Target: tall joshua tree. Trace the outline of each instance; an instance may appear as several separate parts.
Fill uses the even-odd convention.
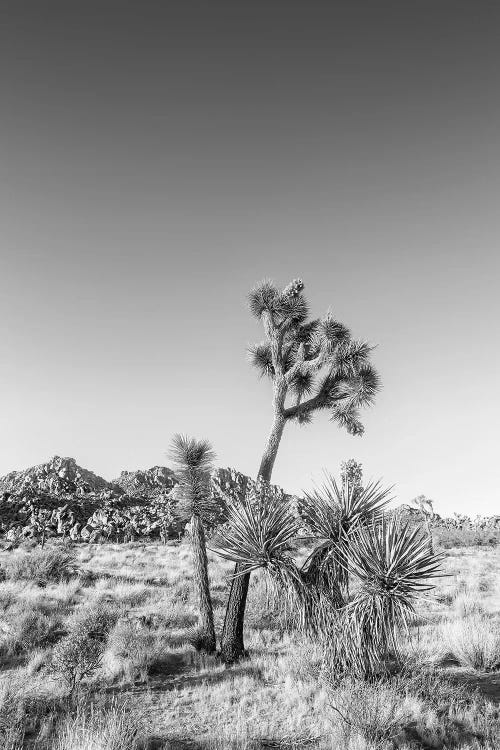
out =
[[[318,410],[330,411],[331,420],[355,435],[362,435],[363,427],[359,419],[359,408],[372,403],[379,386],[379,378],[370,363],[371,347],[366,342],[353,339],[347,327],[334,319],[329,311],[323,318],[308,320],[308,305],[303,294],[304,286],[303,281],[297,278],[280,291],[271,281],[263,281],[249,295],[250,312],[263,324],[265,340],[251,347],[249,351],[250,360],[260,373],[271,380],[273,414],[271,428],[264,450],[258,474],[258,480],[269,482],[285,426],[290,422],[308,424]],[[223,658],[230,663],[244,655],[243,624],[249,578],[248,573],[242,575],[237,563],[231,586],[222,635],[221,648]]]
[[[215,455],[209,442],[175,434],[172,440],[170,455],[175,465],[176,476],[179,481],[177,488],[177,513],[183,519],[190,522],[190,533],[193,553],[194,571],[194,583],[199,605],[197,643],[202,650],[212,654],[216,648],[216,639],[214,626],[213,609],[209,586],[207,550],[203,520],[213,510],[210,491],[210,473]]]

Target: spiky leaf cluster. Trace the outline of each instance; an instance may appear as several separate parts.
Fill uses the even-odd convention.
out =
[[[178,483],[175,489],[175,494],[177,503],[176,513],[181,519],[186,520],[194,514],[204,517],[209,516],[215,511],[214,502],[211,497],[210,488],[210,473],[213,468],[215,454],[208,440],[200,440],[177,434],[173,437],[169,454],[173,462]]]
[[[347,590],[348,574],[346,562],[353,536],[359,528],[371,523],[377,523],[382,516],[383,511],[390,499],[390,489],[382,489],[380,483],[369,483],[365,489],[345,481],[339,486],[332,474],[327,474],[323,486],[305,494],[301,506],[301,515],[308,532],[315,543],[314,549],[303,566],[313,575],[322,577],[326,575],[335,579],[343,590]]]
[[[346,621],[355,655],[363,654],[364,667],[371,671],[375,671],[389,651],[398,653],[397,635],[400,630],[408,630],[409,619],[414,613],[414,603],[422,593],[434,588],[430,581],[441,574],[440,564],[444,556],[430,551],[427,540],[418,529],[412,529],[395,518],[387,519],[384,515],[377,524],[359,525],[350,544],[347,565],[351,574],[355,576],[360,585],[356,595],[346,608]]]
[[[227,517],[227,526],[222,533],[216,536],[210,547],[222,557],[239,563],[241,567],[239,574],[243,575],[257,568],[264,568],[270,571],[283,567],[290,558],[290,554],[293,548],[293,543],[298,533],[298,524],[286,502],[270,503],[261,488],[256,488],[240,501],[229,505]]]

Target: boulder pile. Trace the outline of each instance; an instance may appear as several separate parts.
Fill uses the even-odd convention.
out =
[[[110,482],[79,466],[74,459],[56,456],[48,462],[23,471],[14,471],[0,479],[0,537],[14,544],[26,539],[34,539],[41,542],[50,537],[60,537],[78,541],[94,542],[103,541],[125,542],[137,539],[159,539],[178,538],[184,531],[186,519],[176,512],[178,503],[177,480],[173,471],[166,467],[156,466],[147,470],[125,471],[115,480]],[[210,525],[219,525],[224,519],[227,502],[239,499],[254,485],[254,481],[233,469],[219,468],[211,476],[211,508]],[[283,490],[274,486],[275,497],[287,498]]]
[[[50,537],[60,537],[78,541],[94,542],[103,541],[123,542],[138,539],[162,539],[177,538],[183,533],[187,520],[180,511],[177,480],[173,471],[166,467],[156,466],[147,470],[125,471],[116,479],[110,482],[78,465],[74,459],[55,456],[49,462],[21,471],[13,471],[0,479],[0,538],[14,544],[28,538],[43,542]],[[237,501],[248,493],[256,485],[254,480],[231,468],[219,468],[211,474],[211,512],[208,525],[213,528],[224,522],[227,503]],[[443,518],[436,514],[428,519],[433,528],[478,530],[484,529],[500,531],[500,516],[470,518],[456,513],[453,518]],[[422,512],[408,505],[403,505],[393,511],[404,521],[420,525],[423,519]],[[288,495],[279,487],[269,487],[273,502],[290,501],[295,514],[300,515],[300,499]]]

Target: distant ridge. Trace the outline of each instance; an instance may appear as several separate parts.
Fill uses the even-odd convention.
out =
[[[10,492],[21,493],[30,489],[56,494],[71,492],[82,494],[90,492],[98,492],[108,489],[118,489],[113,483],[78,465],[74,458],[56,456],[47,462],[19,471],[13,471],[0,478],[0,492]]]

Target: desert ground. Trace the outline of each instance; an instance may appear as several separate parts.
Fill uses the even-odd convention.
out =
[[[436,589],[421,600],[409,635],[403,636],[402,661],[392,673],[372,682],[330,679],[319,646],[291,632],[260,571],[251,577],[246,627],[248,658],[231,667],[196,651],[192,644],[196,621],[192,587],[192,559],[188,541],[163,544],[148,543],[75,545],[69,548],[58,542],[35,548],[4,551],[0,556],[3,580],[0,584],[1,669],[0,674],[0,736],[4,750],[136,750],[140,748],[234,750],[257,748],[347,748],[351,750],[385,750],[391,748],[500,748],[500,554],[498,546],[448,548]],[[67,662],[58,663],[58,643],[70,634],[94,630],[105,631],[105,638],[86,675],[71,687]],[[209,567],[218,632],[222,624],[231,565],[210,552]]]

